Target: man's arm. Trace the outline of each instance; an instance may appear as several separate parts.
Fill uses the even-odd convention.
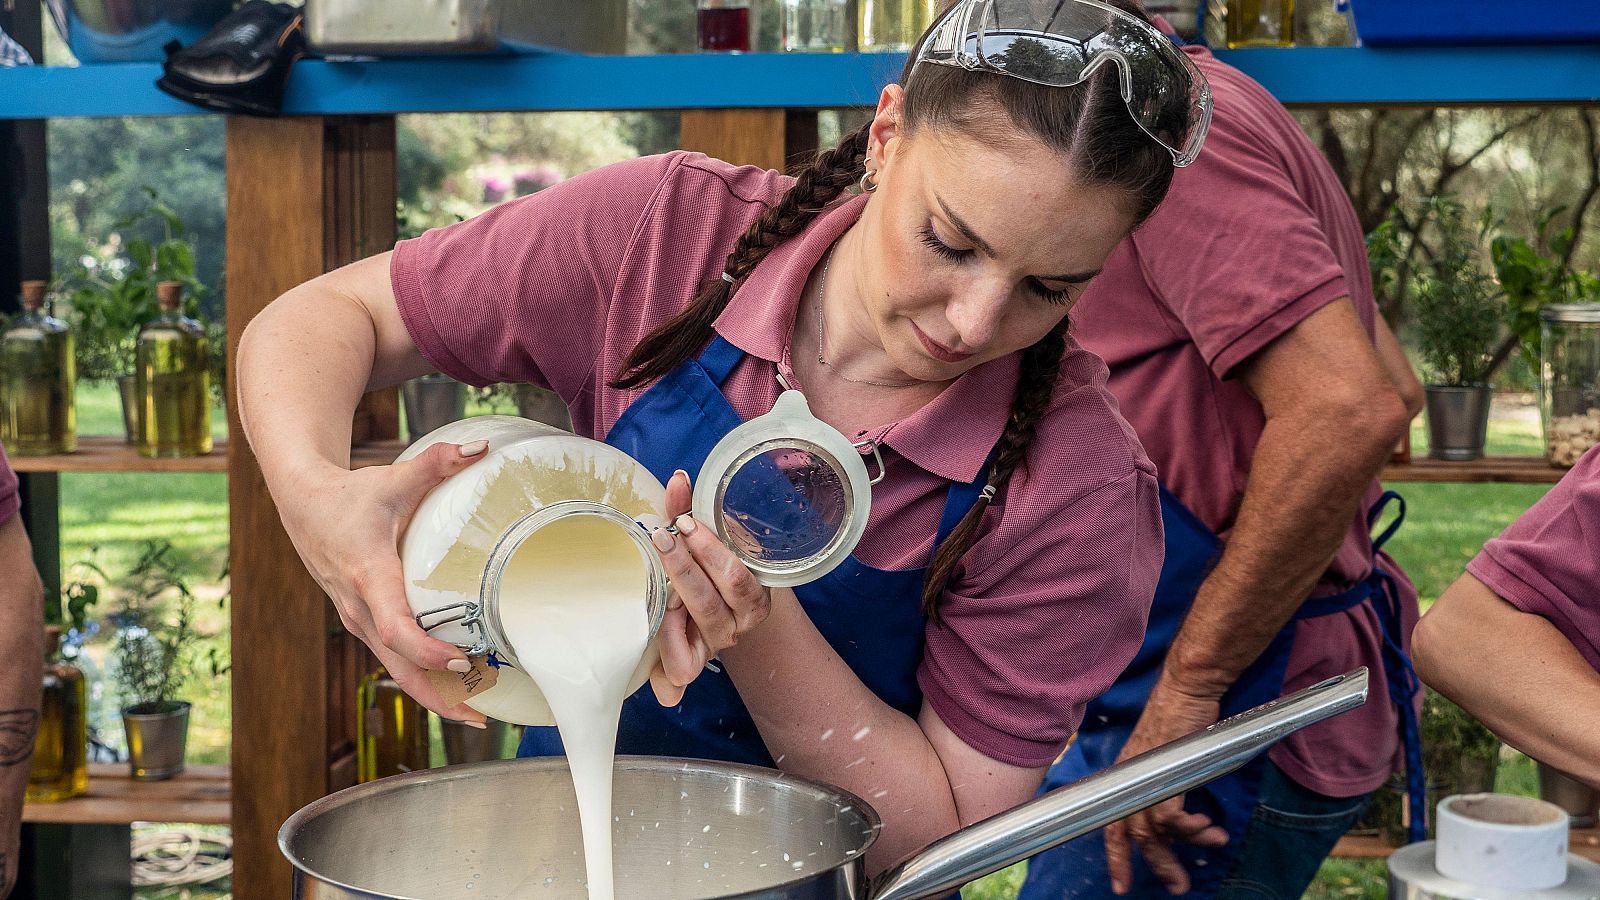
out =
[[[1267,421],[1255,451],[1241,507],[1219,562],[1201,586],[1192,607],[1168,653],[1164,669],[1120,758],[1129,757],[1216,722],[1221,697],[1289,620],[1331,562],[1358,512],[1359,502],[1405,430],[1410,417],[1348,298],[1321,307],[1240,365],[1238,375],[1261,404]],[[1180,796],[1113,826],[1106,832],[1114,888],[1129,886],[1127,836],[1137,841],[1153,871],[1174,890],[1187,890],[1188,876],[1166,845],[1172,838],[1210,845],[1226,839],[1205,816],[1183,814]]]
[[[1600,787],[1600,676],[1550,620],[1516,608],[1471,574],[1464,574],[1451,585],[1422,619],[1413,633],[1414,661],[1419,674],[1428,685],[1449,697],[1518,749],[1593,786]]]
[[[0,897],[8,897],[17,877],[22,806],[39,715],[41,666],[42,612],[42,584],[32,559],[31,547],[18,514],[0,523],[0,590],[0,658],[10,661],[0,668]]]

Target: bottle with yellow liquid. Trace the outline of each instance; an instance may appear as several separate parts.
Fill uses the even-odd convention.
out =
[[[88,784],[88,750],[86,682],[83,673],[74,665],[58,658],[61,629],[55,625],[45,628],[43,647],[44,662],[39,725],[36,733],[26,795],[29,801],[48,802],[63,800],[84,794]]]
[[[362,680],[358,688],[357,753],[357,780],[362,783],[389,776],[428,768],[430,763],[430,745],[427,710],[406,694],[381,666]]]
[[[139,413],[138,451],[143,458],[202,456],[212,451],[209,400],[209,350],[204,328],[199,322],[182,315],[182,284],[177,282],[162,282],[157,289],[162,316],[141,328],[135,354],[135,391]]]
[[[858,14],[858,44],[861,52],[907,52],[931,23],[940,5],[939,0],[860,0]]]
[[[1226,43],[1229,48],[1262,47],[1290,47],[1294,45],[1293,34],[1294,0],[1229,0],[1226,11]]]
[[[74,452],[77,445],[74,399],[75,369],[73,336],[67,324],[45,312],[46,282],[30,281],[22,283],[22,314],[0,337],[0,436],[8,451],[18,456],[50,455]]]

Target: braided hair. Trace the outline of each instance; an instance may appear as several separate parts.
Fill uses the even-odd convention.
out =
[[[951,129],[1001,147],[1042,143],[1062,154],[1084,183],[1116,187],[1127,199],[1136,224],[1149,216],[1166,193],[1173,173],[1171,155],[1138,127],[1123,105],[1116,67],[1102,66],[1089,80],[1071,87],[1050,87],[996,74],[929,65],[916,66],[913,51],[899,82],[905,87],[899,133],[909,135],[920,129]],[[869,141],[870,123],[845,136],[836,147],[821,152],[796,174],[795,184],[739,237],[724,266],[728,277],[711,280],[683,311],[650,333],[629,353],[611,386],[620,389],[636,388],[662,377],[701,351],[713,335],[713,324],[741,282],[775,246],[798,234],[861,176]],[[1018,468],[1023,468],[1039,421],[1048,411],[1066,347],[1067,319],[1022,353],[1020,375],[986,485],[979,499],[935,551],[923,584],[922,610],[937,621],[939,602],[962,557],[973,541],[984,513]]]

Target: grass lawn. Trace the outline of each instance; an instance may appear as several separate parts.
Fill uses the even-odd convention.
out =
[[[135,473],[121,474],[69,473],[61,476],[62,553],[65,564],[91,557],[113,574],[123,571],[136,555],[139,540],[167,538],[192,559],[195,590],[204,601],[216,601],[226,590],[219,578],[226,562],[228,541],[226,477],[220,474]],[[1393,485],[1408,501],[1408,521],[1391,543],[1390,551],[1415,580],[1426,605],[1454,580],[1477,550],[1545,492],[1545,485],[1407,483]],[[189,752],[193,762],[226,762],[231,711],[227,678],[201,678],[190,688],[189,696],[195,703]],[[1382,898],[1385,894],[1382,862],[1331,860],[1307,896],[1314,898]],[[1499,410],[1492,423],[1488,453],[1539,453],[1538,421],[1524,408]],[[114,388],[83,385],[78,395],[81,433],[118,433],[121,419]],[[97,690],[101,734],[115,744],[122,742],[114,698],[106,693],[102,640],[85,665]],[[967,900],[1013,900],[1025,867],[1017,866],[980,881],[963,892]],[[1499,790],[1536,793],[1531,761],[1509,752],[1499,772]],[[227,613],[214,602],[203,602],[200,625],[209,645],[227,648]],[[1419,419],[1413,438],[1414,453],[1424,455],[1426,444]],[[213,431],[220,437],[226,430],[220,409],[213,412]],[[181,896],[185,894],[141,892],[140,897]],[[200,890],[193,897],[225,896]],[[474,405],[473,414],[492,410]]]

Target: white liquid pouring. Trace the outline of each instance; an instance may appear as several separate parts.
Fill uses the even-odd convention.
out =
[[[589,900],[614,900],[612,837],[612,784],[617,732],[622,704],[649,642],[645,568],[634,543],[613,523],[587,515],[554,521],[533,534],[510,561],[501,582],[500,624],[520,663],[541,689],[558,725],[573,778],[583,838]]]

